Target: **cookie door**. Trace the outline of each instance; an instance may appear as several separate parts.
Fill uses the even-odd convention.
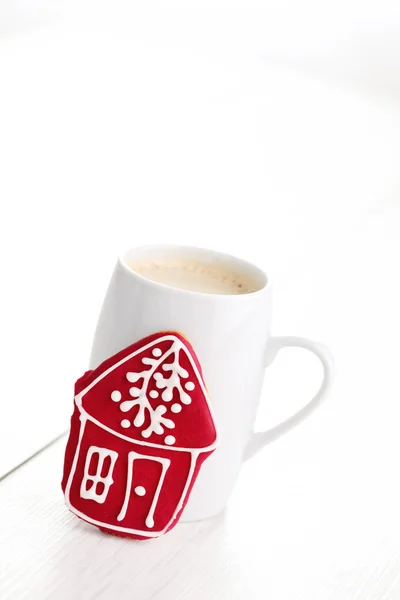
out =
[[[117,518],[117,520],[122,527],[146,531],[158,531],[157,522],[157,508],[163,503],[163,486],[166,474],[171,462],[169,458],[161,458],[140,454],[131,450],[128,455],[127,475],[125,495],[123,503]]]

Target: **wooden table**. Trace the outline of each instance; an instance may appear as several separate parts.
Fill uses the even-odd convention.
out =
[[[4,91],[0,99],[2,178],[2,196],[10,199],[1,242],[8,257],[2,315],[4,381],[0,443],[2,481],[0,485],[0,596],[2,600],[34,599],[235,600],[396,600],[400,597],[399,372],[399,203],[400,111],[380,100],[340,90],[298,74],[248,59],[231,63],[154,48],[144,50],[127,40],[53,28],[4,41],[8,58],[0,73]],[[267,267],[275,289],[274,333],[308,335],[329,344],[337,362],[337,377],[331,397],[313,418],[246,464],[226,512],[209,521],[180,525],[162,539],[136,543],[105,535],[69,514],[63,502],[60,485],[65,436],[39,451],[66,429],[72,405],[72,381],[84,368],[99,304],[117,252],[126,245],[157,240],[206,245],[236,253]],[[268,371],[258,427],[273,425],[306,400],[318,386],[319,365],[301,351],[286,351]],[[24,372],[14,356],[23,349]],[[6,234],[18,230],[19,242]]]

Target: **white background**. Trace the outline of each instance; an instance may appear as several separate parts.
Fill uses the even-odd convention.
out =
[[[397,98],[400,93],[400,4],[395,0],[338,0],[334,1],[306,0],[299,2],[292,0],[205,0],[129,2],[125,0],[106,1],[80,0],[2,0],[0,7],[0,33],[3,37],[19,34],[47,23],[61,22],[70,24],[74,29],[113,30],[132,39],[139,37],[151,43],[180,48],[196,48],[202,53],[210,50],[215,55],[264,57],[271,61],[283,62],[316,74],[320,77],[335,80]]]
[[[4,2],[0,7],[0,202],[2,417],[0,421],[0,475],[8,472],[67,429],[74,381],[85,369],[98,310],[118,252],[130,245],[156,241],[204,245],[241,255],[267,268],[275,291],[274,333],[306,335],[326,342],[337,360],[337,380],[329,402],[299,430],[269,448],[245,468],[224,520],[179,528],[150,547],[97,536],[65,513],[59,487],[64,438],[0,483],[4,548],[0,580],[7,599],[24,597],[27,580],[34,597],[97,598],[132,597],[124,582],[133,581],[137,598],[234,598],[396,600],[399,596],[398,457],[399,339],[398,290],[400,155],[400,9],[397,3],[324,2],[234,3],[117,3]],[[306,401],[318,385],[319,367],[302,352],[287,351],[267,373],[258,426],[271,426]],[[86,575],[78,557],[93,556]]]

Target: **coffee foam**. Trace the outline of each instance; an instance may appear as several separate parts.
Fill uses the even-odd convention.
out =
[[[197,261],[196,260],[172,259],[153,259],[132,261],[129,265],[132,270],[152,281],[173,287],[196,292],[215,294],[236,295],[251,293],[260,289],[260,285],[256,280],[245,273],[230,268],[224,265]]]

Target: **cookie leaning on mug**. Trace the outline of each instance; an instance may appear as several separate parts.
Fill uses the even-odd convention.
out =
[[[75,384],[75,406],[66,450],[62,486],[68,508],[79,517],[109,533],[140,539],[157,537],[169,531],[178,521],[203,462],[216,448],[216,432],[200,364],[192,347],[184,336],[176,332],[161,332],[147,337],[131,345],[105,361],[97,368],[84,374]]]

